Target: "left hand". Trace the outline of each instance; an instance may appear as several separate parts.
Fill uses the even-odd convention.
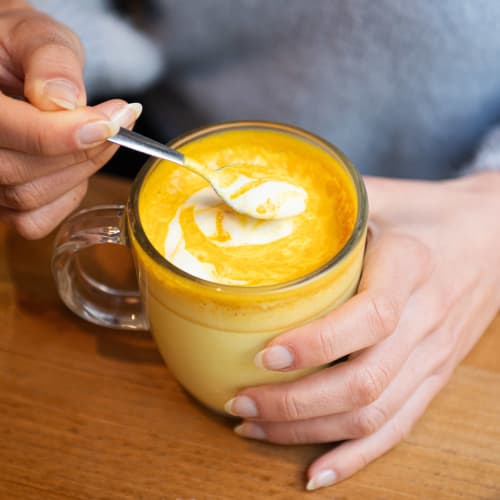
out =
[[[267,369],[292,370],[320,366],[349,354],[348,360],[290,383],[260,386],[242,390],[230,405],[230,412],[247,419],[235,430],[239,435],[284,444],[312,443],[348,440],[315,461],[308,469],[308,490],[326,486],[347,478],[403,440],[433,398],[446,383],[454,369],[476,343],[500,308],[500,173],[490,172],[448,181],[430,182],[366,178],[371,210],[370,227],[363,274],[357,295],[328,315],[309,324],[281,335],[272,341],[259,357]]]

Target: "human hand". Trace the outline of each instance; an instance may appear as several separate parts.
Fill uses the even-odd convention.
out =
[[[32,8],[25,1],[3,1],[0,10],[0,156],[0,221],[11,225],[25,238],[33,239],[45,236],[77,207],[86,192],[88,178],[107,162],[117,150],[117,146],[104,141],[118,131],[119,126],[131,127],[141,112],[141,104],[129,104],[120,100],[111,100],[93,107],[86,106],[86,95],[82,75],[84,54],[79,39],[71,30]],[[12,97],[25,97],[27,101]]]
[[[349,354],[348,360],[314,373],[294,382],[249,388],[241,391],[226,407],[232,414],[247,418],[234,430],[242,436],[286,444],[340,441],[347,440],[315,461],[309,468],[307,490],[324,487],[347,478],[403,440],[433,398],[445,384],[458,364],[477,341],[500,307],[500,173],[489,172],[450,181],[428,182],[366,178],[371,209],[370,224],[364,269],[357,295],[323,318],[277,337],[256,357],[257,363],[271,369],[289,370],[320,366]]]

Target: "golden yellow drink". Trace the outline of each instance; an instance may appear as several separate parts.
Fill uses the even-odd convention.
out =
[[[308,197],[305,212],[285,221],[257,221],[236,214],[221,202],[198,206],[198,194],[208,187],[203,179],[182,168],[166,162],[158,162],[137,180],[133,211],[129,210],[129,233],[136,260],[141,288],[153,335],[170,370],[190,394],[214,410],[223,411],[223,405],[242,387],[292,379],[304,373],[299,371],[288,373],[265,372],[253,364],[254,356],[276,335],[320,316],[346,300],[355,292],[361,270],[366,230],[366,195],[358,175],[342,154],[322,140],[292,127],[259,123],[234,123],[198,131],[171,144],[186,155],[212,168],[238,164],[254,176],[290,181],[306,190]]]

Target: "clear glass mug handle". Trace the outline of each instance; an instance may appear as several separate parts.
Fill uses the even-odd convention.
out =
[[[82,210],[68,218],[61,226],[56,236],[52,258],[52,271],[60,297],[69,309],[85,320],[103,326],[118,329],[147,330],[149,326],[140,297],[139,290],[118,290],[98,281],[83,271],[79,258],[80,251],[95,245],[106,244],[127,245],[125,230],[125,205],[105,205]]]

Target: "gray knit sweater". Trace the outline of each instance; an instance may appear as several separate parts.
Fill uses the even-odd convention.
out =
[[[105,0],[33,0],[33,4],[69,25],[81,36],[87,51],[86,81],[91,95],[103,90],[118,95],[156,84],[144,103],[155,122],[160,139],[210,122],[240,119],[263,119],[292,123],[315,132],[342,148],[363,173],[411,178],[445,178],[467,169],[500,168],[500,133],[493,128],[500,119],[500,0],[157,0],[141,3],[150,5],[139,26],[133,28],[131,22],[116,15]]]

